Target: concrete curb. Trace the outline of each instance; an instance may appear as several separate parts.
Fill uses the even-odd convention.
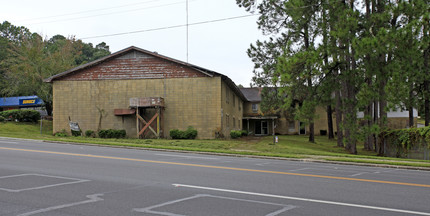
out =
[[[266,156],[250,155],[232,154],[226,153],[206,152],[190,151],[182,150],[164,149],[150,148],[140,147],[120,146],[100,144],[67,142],[42,140],[45,142],[49,143],[68,144],[75,145],[96,146],[114,148],[134,149],[138,150],[155,151],[170,152],[185,153],[189,153],[205,155],[225,156],[230,157],[241,157],[248,158],[267,159],[302,162],[308,162],[329,164],[346,165],[361,166],[374,167],[385,168],[402,169],[413,170],[426,171],[430,171],[430,167],[416,167],[396,165],[382,164],[364,163],[350,162],[334,161],[322,160],[307,158],[290,158],[274,157]]]

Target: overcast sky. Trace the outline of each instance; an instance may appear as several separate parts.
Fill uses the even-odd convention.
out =
[[[186,61],[186,27],[164,28],[186,24],[186,0],[124,0],[120,1],[106,0],[79,0],[69,1],[47,0],[19,0],[15,1],[3,1],[0,10],[0,22],[9,21],[14,25],[23,26],[48,38],[58,34],[66,36],[72,36],[94,45],[105,41],[110,47],[112,53],[131,46],[135,46],[180,60]],[[240,18],[189,26],[189,32],[188,59],[190,63],[227,75],[237,84],[248,86],[251,81],[253,65],[246,52],[250,44],[263,37],[256,24],[258,15]],[[188,20],[189,24],[249,15],[244,9],[237,6],[235,0],[188,0]],[[119,33],[128,33],[115,36],[105,36]],[[129,32],[141,31],[135,34]],[[161,30],[153,29],[166,28]]]

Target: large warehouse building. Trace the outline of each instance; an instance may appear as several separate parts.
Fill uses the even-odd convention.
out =
[[[119,129],[125,129],[128,137],[168,137],[170,129],[179,129],[184,130],[191,126],[198,130],[198,139],[209,139],[229,134],[231,130],[242,128],[243,105],[246,99],[240,90],[231,79],[224,75],[152,52],[135,47],[130,47],[100,59],[53,76],[44,81],[53,83],[53,131],[69,130],[69,121],[77,122],[82,130]]]

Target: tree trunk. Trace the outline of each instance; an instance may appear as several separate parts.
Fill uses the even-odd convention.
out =
[[[373,124],[377,125],[379,121],[379,106],[377,101],[375,100],[373,103]],[[378,145],[378,136],[377,134],[373,134],[374,147],[375,151],[377,151]]]
[[[384,80],[380,82],[379,96],[380,98],[378,103],[379,105],[379,126],[381,130],[384,130],[386,128],[387,124],[387,113],[385,110],[385,109],[387,105],[386,96],[384,86],[385,88],[385,80]],[[384,150],[384,146],[383,144],[384,140],[379,140],[379,147],[377,152],[379,156],[383,156],[385,151]]]
[[[414,120],[413,111],[413,107],[411,106],[408,107],[409,117],[409,123],[408,121],[409,128],[415,127],[414,126]]]
[[[353,89],[354,87],[349,78],[345,81],[343,92],[347,95],[345,99],[344,108],[345,112],[344,113],[344,125],[343,123],[344,129],[344,134],[346,143],[345,148],[352,154],[357,154],[356,143],[356,136],[355,136],[357,124],[357,119],[355,107],[355,94],[353,94]]]
[[[328,47],[328,30],[327,25],[328,27],[327,15],[327,11],[323,4],[322,14],[323,18],[322,28],[323,38],[324,58],[324,66],[327,67],[328,67],[329,63],[329,59],[327,47]],[[332,106],[330,105],[327,106],[328,132],[328,137],[330,140],[334,139],[333,125],[332,110]],[[327,73],[327,77],[329,74],[330,73]],[[330,92],[330,96],[331,94],[333,92]],[[330,101],[331,103],[331,98]]]
[[[309,142],[313,143],[315,142],[314,131],[314,124],[313,122],[309,124]]]
[[[387,127],[387,111],[385,111],[385,110],[387,106],[387,100],[385,97],[385,90],[383,89],[379,89],[379,97],[380,95],[379,102],[379,126],[382,130],[383,129]]]
[[[350,97],[349,90],[351,87],[351,85],[347,77],[342,83],[342,92],[341,92],[344,99],[342,102],[344,110],[343,115],[343,125],[342,123],[344,133],[345,145],[345,149],[351,153],[354,154],[354,145],[351,130],[352,132],[352,127],[355,122],[352,122],[352,119],[355,114],[356,113],[351,113],[351,106],[352,102]]]
[[[327,107],[327,111],[328,127],[328,138],[331,139],[329,140],[334,139],[333,124],[332,113],[332,109],[331,105],[328,105]]]
[[[364,112],[365,120],[365,125],[369,130],[369,132],[366,136],[364,143],[364,149],[369,151],[373,151],[373,134],[370,133],[370,129],[372,126],[373,120],[372,122],[373,114],[372,104],[371,104],[367,106]]]
[[[340,147],[344,147],[343,140],[343,132],[341,122],[342,124],[342,115],[343,117],[342,108],[342,103],[340,94],[340,90],[336,90],[335,92],[336,104],[336,118],[337,136],[337,146]]]
[[[409,122],[408,124],[410,128],[414,127],[415,126],[414,121],[413,111],[414,97],[414,90],[413,92],[414,83],[412,81],[408,81],[410,82],[409,89],[408,107],[409,117]]]
[[[364,114],[365,118],[365,124],[368,129],[369,134],[366,134],[366,137],[364,141],[364,149],[370,151],[371,151],[375,148],[373,148],[374,144],[374,134],[370,134],[370,129],[372,126],[373,111],[372,106],[372,102],[368,102],[370,103],[366,106]],[[366,22],[364,22],[368,25],[366,27],[367,30],[366,35],[368,35],[370,31],[371,26],[371,22],[370,18],[371,14],[370,0],[365,0],[366,16]],[[368,88],[372,88],[372,76],[371,76],[368,71],[368,74],[366,74],[366,83]],[[371,63],[371,59],[370,55],[365,55],[365,60],[366,64],[370,65]]]
[[[346,70],[347,76],[344,77],[344,90],[346,97],[346,104],[344,104],[345,110],[345,118],[344,122],[347,124],[344,124],[345,128],[346,149],[352,154],[357,154],[356,144],[357,122],[356,105],[357,103],[355,85],[354,79],[355,79],[354,75],[357,67],[355,57],[355,51],[353,47],[351,42],[352,38],[348,38],[346,45],[347,49],[345,53],[345,59],[347,63],[347,67]],[[350,9],[353,9],[354,0],[350,0]],[[350,31],[351,35],[355,35],[353,31]]]
[[[307,90],[310,98],[308,99],[313,100],[314,100],[313,92],[312,76],[312,67],[311,65],[307,65],[307,70],[309,74],[309,76],[307,79]],[[307,120],[309,120],[309,142],[315,143],[314,130],[314,126],[313,117]],[[305,49],[308,50],[310,49],[309,34],[309,29],[308,25],[305,25],[304,28],[304,41]],[[313,113],[315,113],[315,108],[314,111]]]
[[[425,122],[425,126],[429,126],[430,118],[430,86],[429,88],[430,80],[430,71],[429,67],[430,49],[430,45],[427,44],[427,46],[424,51],[423,55],[424,59],[424,70],[425,74],[424,89],[425,90],[424,95],[425,100],[424,101]],[[429,29],[428,19],[426,19],[425,22],[423,30],[423,40],[427,39],[429,37],[428,33]]]
[[[425,120],[425,125],[426,127],[429,126],[430,118],[430,107],[429,92],[430,88],[429,87],[429,81],[426,81],[424,82],[425,92],[424,94],[426,95],[425,98],[424,104]]]
[[[52,103],[50,102],[45,102],[45,108],[47,112],[48,117],[49,116],[52,116],[52,108],[53,110]]]

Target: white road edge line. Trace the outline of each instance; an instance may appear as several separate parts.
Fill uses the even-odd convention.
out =
[[[199,186],[180,184],[172,184],[173,186],[178,187],[182,187],[198,189],[216,191],[232,193],[251,195],[275,198],[284,199],[295,200],[309,202],[328,204],[335,205],[352,207],[370,209],[394,212],[410,214],[423,215],[430,216],[430,213],[406,210],[389,208],[373,206],[371,206],[356,204],[338,202],[322,200],[311,199],[295,197],[286,196],[270,194],[259,193],[243,191],[224,189]]]
[[[0,143],[3,144],[16,144],[19,142],[13,142],[0,140]]]
[[[5,137],[1,137],[0,135],[0,140],[10,140],[25,141],[39,142],[43,142],[43,140],[27,139],[21,138]]]

